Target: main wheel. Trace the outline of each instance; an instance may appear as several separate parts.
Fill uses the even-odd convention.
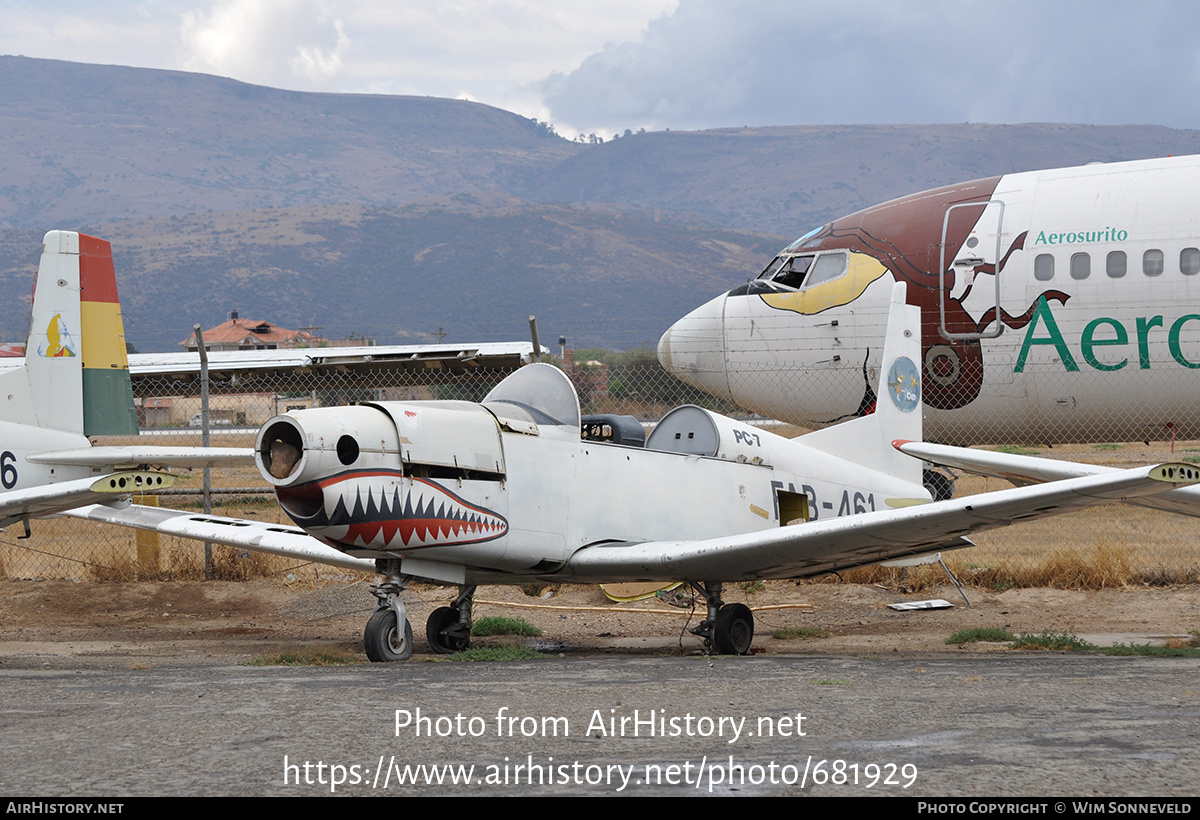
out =
[[[442,607],[434,610],[429,617],[426,626],[426,636],[432,650],[439,654],[451,654],[469,649],[470,644],[470,633],[464,635],[453,634],[460,623],[460,611],[452,607]],[[451,634],[447,634],[447,630],[452,630]]]
[[[713,641],[717,652],[721,654],[740,655],[747,654],[752,642],[754,630],[753,616],[749,608],[742,604],[727,604],[718,611],[713,631]]]
[[[397,613],[391,608],[376,610],[367,623],[364,633],[364,648],[369,660],[373,662],[393,662],[406,660],[411,656],[413,649],[413,637],[410,623],[405,619],[402,631],[397,629]]]
[[[932,470],[925,470],[923,473],[923,483],[925,487],[930,493],[934,501],[941,501],[950,499],[953,495],[953,483],[946,475]]]

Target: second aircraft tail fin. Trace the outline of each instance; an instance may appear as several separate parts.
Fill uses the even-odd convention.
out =
[[[30,332],[26,348],[27,391],[14,392],[9,419],[46,428],[89,435],[136,435],[138,430],[110,244],[104,240],[75,232],[51,231],[45,235],[35,290]]]

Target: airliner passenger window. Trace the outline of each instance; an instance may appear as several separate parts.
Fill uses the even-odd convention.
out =
[[[838,253],[826,253],[818,257],[806,282],[804,287],[811,287],[836,278],[847,271],[847,254],[843,252]]]
[[[1185,275],[1194,275],[1200,272],[1200,249],[1194,248],[1184,248],[1180,254],[1180,270]]]
[[[1156,277],[1162,275],[1164,268],[1164,253],[1160,250],[1152,249],[1146,251],[1143,255],[1143,273],[1149,277]]]
[[[1050,254],[1040,254],[1035,258],[1034,271],[1035,279],[1042,281],[1049,281],[1053,278],[1054,272],[1054,257]]]
[[[1124,277],[1127,271],[1127,257],[1124,251],[1113,251],[1108,254],[1106,260],[1106,273],[1111,278],[1120,278]]]
[[[1070,274],[1072,278],[1078,280],[1087,279],[1090,274],[1090,254],[1083,252],[1072,254],[1070,262]]]

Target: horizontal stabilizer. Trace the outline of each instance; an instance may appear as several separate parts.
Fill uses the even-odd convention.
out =
[[[147,465],[193,469],[244,466],[254,466],[254,448],[211,448],[138,446],[122,447],[97,447],[60,450],[31,454],[26,458],[30,463],[114,468]]]
[[[899,441],[894,444],[901,451],[930,463],[979,475],[1006,479],[1018,485],[1038,484],[1050,481],[1093,475],[1106,475],[1118,472],[1119,468],[1038,457],[1011,454],[913,441]],[[1168,492],[1125,500],[1134,505],[1200,518],[1200,487],[1192,486],[1179,488]]]
[[[169,486],[175,478],[168,474],[141,472],[125,472],[71,480],[8,491],[0,494],[0,526],[5,526],[25,518],[34,518],[58,514],[75,507],[111,500],[114,493],[120,494],[153,492],[152,486],[156,489]]]

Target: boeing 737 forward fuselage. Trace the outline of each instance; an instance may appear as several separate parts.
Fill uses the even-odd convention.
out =
[[[756,411],[813,427],[870,412],[875,400],[889,294],[894,281],[908,281],[908,300],[922,309],[922,356],[927,438],[958,443],[1100,441],[1200,436],[1200,230],[1200,156],[1187,156],[1011,174],[926,191],[857,212],[811,231],[781,251],[758,277],[709,302],[676,323],[659,341],[662,365],[687,382]]]

